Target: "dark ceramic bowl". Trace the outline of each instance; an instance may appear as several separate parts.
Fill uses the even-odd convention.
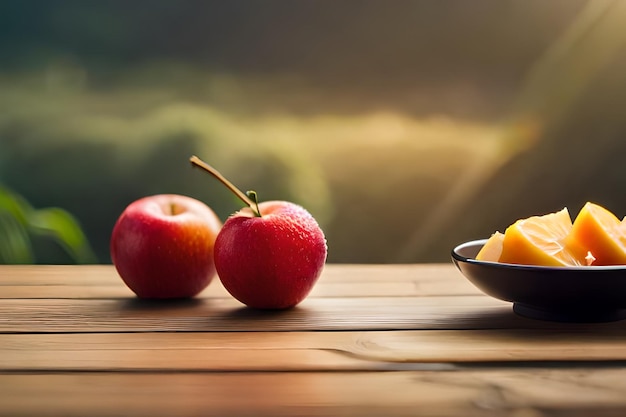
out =
[[[512,302],[514,311],[518,314],[536,319],[569,322],[602,322],[620,320],[626,318],[626,266],[598,266],[548,267],[508,264],[475,260],[476,256],[487,240],[483,239],[464,243],[454,248],[451,253],[453,262],[464,276],[485,294],[501,300]]]

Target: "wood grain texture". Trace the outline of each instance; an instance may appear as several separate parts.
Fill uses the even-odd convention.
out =
[[[228,333],[116,333],[94,334],[22,334],[0,335],[1,354],[0,359],[0,371],[49,371],[84,370],[116,371],[176,370],[231,371],[391,370],[405,369],[397,364],[443,364],[545,362],[626,362],[626,333],[621,329],[608,329],[603,332],[591,328],[557,332],[550,330],[517,330],[504,333],[498,330],[433,331],[294,332]]]
[[[626,412],[626,369],[540,369],[488,369],[463,371],[348,372],[224,373],[135,373],[0,374],[0,416],[108,416],[112,415],[153,416],[277,416],[493,416],[529,417],[548,416],[623,416]]]
[[[481,293],[466,280],[450,265],[395,265],[390,267],[388,272],[379,266],[368,268],[356,265],[328,265],[311,293],[308,297],[365,297],[463,295],[476,295]],[[0,266],[0,299],[27,298],[131,298],[135,295],[126,286],[111,265],[96,265],[90,266],[73,267],[69,266]],[[197,298],[230,298],[230,296],[216,277]]]
[[[283,311],[259,311],[246,308],[234,299],[198,299],[175,302],[148,302],[132,298],[115,300],[97,299],[92,300],[34,299],[1,300],[0,305],[0,333],[78,332],[181,332],[239,331],[356,330],[435,329],[505,328],[529,326],[531,321],[513,314],[510,304],[482,296],[461,297],[402,297],[348,298],[309,298],[296,308]]]
[[[454,278],[463,280],[462,275],[450,264],[398,264],[376,265],[340,264],[327,264],[324,269],[320,278],[320,282],[369,282],[402,281],[406,282],[439,280]],[[50,265],[0,265],[0,285],[38,285],[87,282],[91,284],[111,283],[120,279],[112,265],[86,265],[82,266]]]
[[[321,282],[313,288],[308,297],[313,298],[323,297],[327,298],[344,297],[391,297],[420,296],[424,297],[444,295],[478,295],[478,290],[468,289],[463,286],[451,285],[449,281],[414,282],[406,281],[370,282],[349,283],[339,282]],[[20,298],[41,299],[47,298],[70,299],[91,299],[134,298],[135,294],[120,281],[119,283],[91,285],[87,283],[83,284],[43,285],[0,285],[0,299],[16,299]],[[232,298],[217,279],[195,298],[201,299],[226,298]]]
[[[170,302],[140,301],[126,288],[112,266],[0,266],[0,416],[187,416],[208,415],[231,416],[490,416],[532,417],[541,416],[626,416],[626,321],[597,324],[567,324],[531,320],[515,315],[510,304],[480,294],[451,264],[439,265],[328,265],[313,293],[296,309],[274,312],[263,312],[245,308],[230,296],[217,280],[195,299]]]

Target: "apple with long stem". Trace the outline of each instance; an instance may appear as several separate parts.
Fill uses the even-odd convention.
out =
[[[127,286],[140,298],[154,298],[161,299],[193,297],[207,287],[216,274],[213,253],[214,244],[222,223],[213,210],[203,203],[190,197],[172,194],[161,194],[142,198],[133,202],[122,212],[113,229],[110,244],[111,258],[118,273]]]
[[[314,217],[305,209],[299,205],[286,201],[270,201],[258,203],[255,192],[244,193],[236,187],[216,170],[196,156],[192,156],[189,162],[214,176],[244,202],[245,207],[231,215],[224,223],[216,239],[214,249],[214,258],[218,277],[228,292],[235,298],[249,307],[261,309],[285,309],[295,306],[305,299],[318,280],[325,265],[327,254],[327,243],[323,232]]]

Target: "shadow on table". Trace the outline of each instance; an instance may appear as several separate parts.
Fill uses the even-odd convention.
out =
[[[515,312],[511,309],[489,310],[475,313],[467,319],[466,327],[469,328],[471,322],[472,330],[488,330],[492,337],[518,338],[526,340],[534,340],[539,341],[548,339],[553,340],[557,338],[565,342],[570,340],[573,344],[587,337],[614,339],[626,339],[626,320],[614,320],[603,322],[574,322],[543,320],[526,317]]]
[[[136,297],[134,298],[129,298],[121,301],[119,307],[121,311],[148,311],[170,309],[186,309],[199,306],[205,303],[205,300],[200,298],[161,299],[144,299]]]

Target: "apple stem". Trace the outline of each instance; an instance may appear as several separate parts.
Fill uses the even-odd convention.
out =
[[[246,205],[250,208],[256,217],[261,217],[258,205],[256,192],[252,191],[248,191],[248,196],[244,193],[227,179],[217,170],[196,156],[194,154],[190,159],[192,166],[198,167],[209,173],[224,185],[240,199]],[[248,197],[250,194],[252,198]]]
[[[251,207],[251,208],[257,217],[261,217],[260,211],[258,205],[258,197],[256,191],[251,190],[246,192],[246,194],[253,202],[255,206],[255,208]]]

